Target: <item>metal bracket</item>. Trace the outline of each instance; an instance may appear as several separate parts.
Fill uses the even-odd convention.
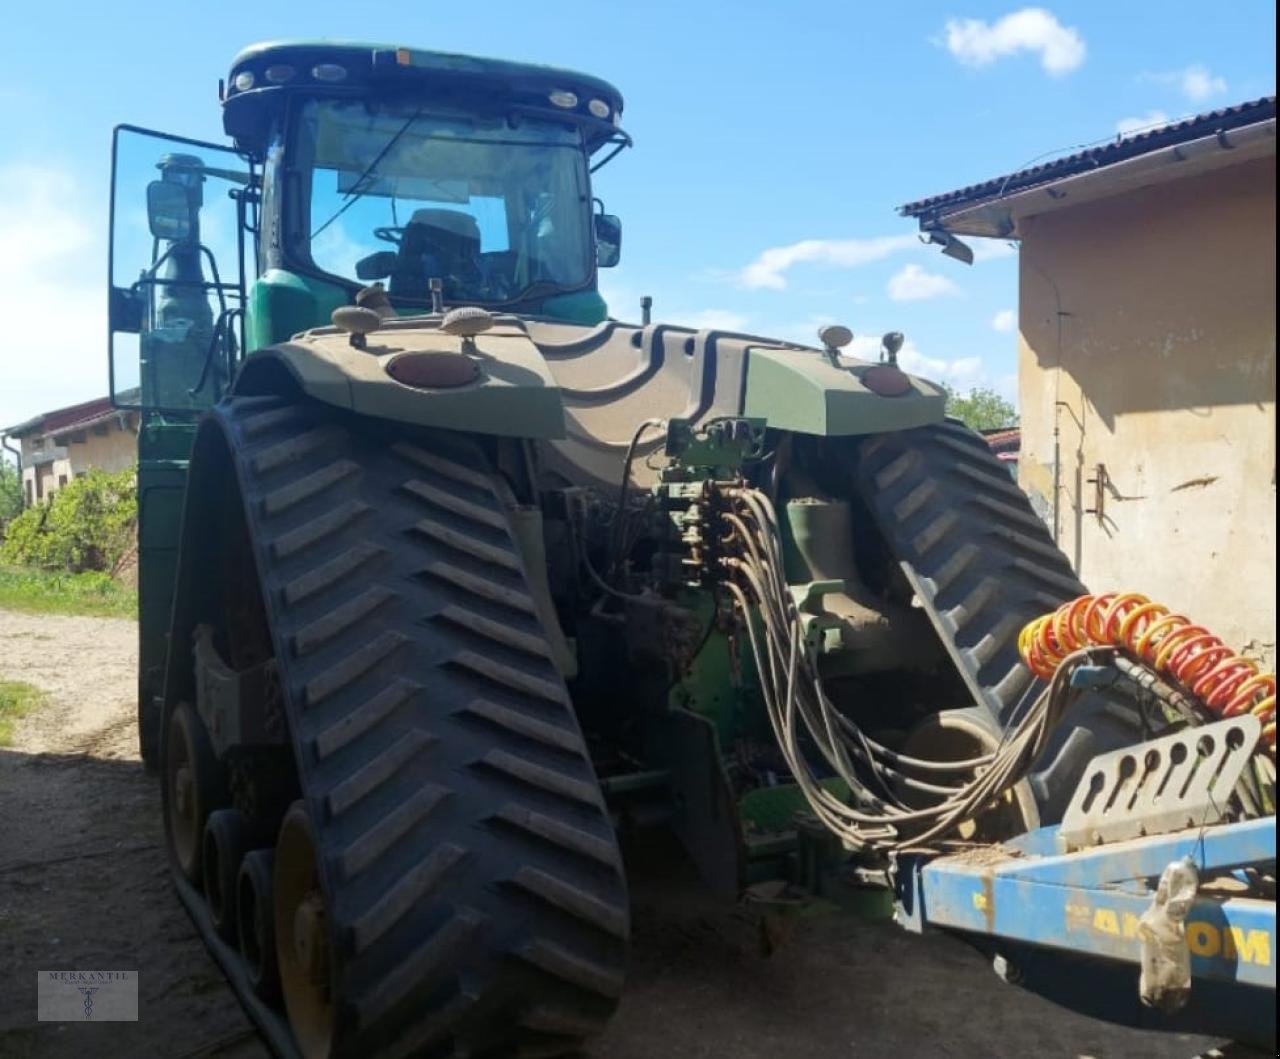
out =
[[[196,683],[196,708],[209,733],[215,754],[220,758],[232,747],[282,745],[285,738],[283,708],[274,659],[243,672],[232,670],[223,660],[213,642],[213,633],[209,626],[201,625],[195,631],[193,652]]]
[[[1261,727],[1257,717],[1244,714],[1097,756],[1083,774],[1064,815],[1058,834],[1059,847],[1065,851],[1218,823],[1223,819],[1233,790],[1259,739]]]

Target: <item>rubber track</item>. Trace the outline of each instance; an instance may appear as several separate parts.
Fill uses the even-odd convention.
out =
[[[860,446],[857,468],[858,485],[892,553],[897,559],[977,703],[984,705],[1002,728],[1035,679],[1020,660],[1015,642],[1023,624],[1086,591],[1024,495],[981,437],[960,423],[948,421],[928,427],[872,437]]]
[[[620,994],[629,928],[627,895],[616,840],[564,685],[553,665],[506,519],[477,444],[455,434],[392,436],[385,426],[335,418],[336,413],[270,398],[234,398],[218,406],[200,429],[220,431],[232,455],[259,568],[305,799],[318,826],[339,982],[337,1055],[560,1055],[604,1024]]]

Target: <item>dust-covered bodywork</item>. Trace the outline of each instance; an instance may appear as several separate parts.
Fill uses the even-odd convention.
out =
[[[779,429],[820,436],[852,436],[941,422],[946,395],[937,385],[910,375],[895,396],[878,395],[863,382],[868,371],[882,366],[827,351],[740,333],[659,323],[641,326],[611,320],[592,326],[498,314],[489,329],[469,340],[442,331],[439,315],[388,320],[358,349],[339,327],[315,328],[255,354],[243,371],[247,386],[254,383],[256,359],[284,363],[304,393],[330,405],[405,423],[551,441],[558,457],[597,483],[616,483],[636,425],[647,419],[682,419],[697,427],[719,417],[754,416]],[[424,351],[467,355],[477,368],[473,381],[445,387],[406,386],[387,370],[396,357]],[[662,443],[656,436],[637,445],[642,456]],[[639,481],[649,480],[641,459],[635,468]]]

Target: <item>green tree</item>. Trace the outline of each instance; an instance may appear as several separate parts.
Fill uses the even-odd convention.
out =
[[[59,489],[49,501],[29,507],[6,526],[4,540],[0,547],[0,562],[74,572],[93,570],[114,573],[121,561],[132,549],[136,533],[137,511],[135,470],[130,468],[116,473],[93,469]]]
[[[15,465],[0,457],[0,526],[2,526],[22,510],[22,489],[20,476]]]
[[[942,384],[947,395],[946,410],[947,414],[961,420],[973,430],[986,431],[1010,428],[1018,425],[1018,415],[1016,407],[994,390],[984,387],[971,388],[967,394],[961,394],[949,385]]]

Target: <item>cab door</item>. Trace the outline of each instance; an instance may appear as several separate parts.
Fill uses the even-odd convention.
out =
[[[187,468],[198,416],[227,392],[242,356],[246,274],[253,274],[260,179],[251,163],[228,147],[153,132],[130,126],[119,126],[113,136],[108,281],[110,395],[115,406],[139,411],[138,464],[139,538],[139,732],[144,761],[154,763],[159,735],[159,713]]]

